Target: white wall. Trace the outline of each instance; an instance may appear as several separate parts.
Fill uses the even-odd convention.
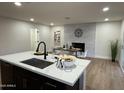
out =
[[[86,43],[90,45],[88,46],[90,47],[86,46],[88,48],[85,48],[91,51],[91,55],[90,56],[100,57],[101,58],[111,58],[110,49],[110,41],[113,40],[120,38],[121,30],[121,22],[111,22],[97,23],[77,24],[73,25],[59,26],[51,27],[43,25],[31,24],[26,22],[14,20],[10,19],[0,18],[0,55],[2,55],[12,53],[25,51],[29,51],[31,49],[31,45],[30,30],[33,28],[37,28],[39,29],[40,37],[40,41],[44,41],[46,42],[48,51],[52,50],[53,47],[55,47],[54,44],[54,31],[56,31],[60,30],[62,39],[61,40],[61,46],[63,46],[63,44],[70,42],[88,42]],[[76,27],[81,27],[84,31],[84,35],[82,38],[78,39],[74,36],[74,31]],[[95,37],[95,41],[94,39]]]
[[[31,37],[31,32],[33,28],[35,31],[36,27],[39,31],[39,41],[45,41],[47,46],[47,48],[48,52],[51,47],[50,48],[51,37],[50,28],[49,26],[34,24],[27,22],[16,20],[5,18],[0,18],[0,55],[4,55],[12,53],[27,51],[30,51],[32,46],[31,45],[31,38],[35,38],[36,37]],[[32,49],[35,50],[37,49]]]
[[[88,55],[86,56],[90,57],[94,57],[95,55],[95,37],[96,27],[96,23],[85,23],[81,24],[73,24],[65,25],[64,28],[64,37],[65,35],[64,41],[65,39],[64,43],[67,44],[67,42],[70,46],[72,43],[73,42],[78,42],[85,43],[85,50],[88,50]],[[78,29],[76,28],[81,28],[83,30],[83,34],[82,37],[75,37],[75,33],[74,35],[75,29]]]
[[[120,36],[121,44],[121,48],[124,48],[124,20],[122,20],[121,27],[121,32]]]
[[[102,23],[97,23],[96,26],[96,33],[95,48],[95,57],[101,58],[105,58],[110,59],[111,58],[110,43],[111,40],[116,40],[116,39],[120,40],[119,37],[120,39],[121,26],[121,22],[104,22]]]
[[[121,36],[120,34],[121,38],[120,36],[121,42],[121,46],[120,59],[120,65],[124,73],[124,20],[122,21],[121,30]]]
[[[44,41],[46,43],[47,49],[49,51],[51,50],[50,42],[51,42],[51,31],[50,31],[50,27],[49,26],[45,26],[45,25],[37,25],[37,27],[39,31],[39,41]],[[42,45],[41,45],[42,46]],[[42,48],[43,48],[43,47]]]
[[[20,21],[8,19],[2,18],[0,18],[0,55],[3,55],[13,53],[24,51],[30,50],[30,28],[32,28],[32,25],[28,23]]]
[[[71,44],[71,42],[79,42],[86,43],[86,50],[89,50],[88,56],[91,57],[102,58],[111,59],[110,42],[112,40],[116,40],[116,39],[120,40],[121,28],[121,22],[119,21],[117,22],[110,22],[94,23],[78,24],[74,24],[64,25],[64,27],[62,26],[56,26],[51,28],[52,37],[51,38],[52,42],[51,40],[51,45],[52,49],[54,47],[53,32],[57,30],[62,30],[63,33],[62,38],[62,45],[67,43]],[[77,28],[81,28],[85,31],[83,31],[83,36],[80,38],[75,37],[74,34],[74,30]],[[118,57],[116,58],[119,58],[119,54]],[[119,51],[120,53],[120,50]]]

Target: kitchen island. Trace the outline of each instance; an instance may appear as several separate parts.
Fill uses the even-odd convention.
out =
[[[66,71],[61,69],[58,69],[56,66],[55,59],[55,55],[51,54],[49,54],[45,60],[46,61],[53,62],[53,64],[49,65],[49,66],[42,69],[29,65],[22,63],[22,61],[27,60],[33,58],[35,58],[43,60],[43,56],[39,56],[33,55],[34,51],[26,51],[28,52],[23,52],[14,54],[4,55],[5,56],[0,56],[1,72],[2,85],[3,85],[2,89],[76,89],[74,90],[81,89],[85,89],[86,73],[86,69],[90,62],[90,60],[80,59],[76,58],[75,62],[73,63],[77,66],[75,68],[70,71]],[[7,86],[6,88],[7,84],[9,84],[8,87]]]

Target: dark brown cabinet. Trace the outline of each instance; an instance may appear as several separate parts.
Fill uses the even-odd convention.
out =
[[[5,63],[2,61],[0,61],[0,64],[1,68],[0,66],[1,70],[1,77],[2,85],[2,89],[14,89],[15,87],[14,77],[13,72],[13,66],[7,63]]]
[[[23,68],[15,67],[14,68],[14,79],[17,86],[16,85],[16,89],[43,89],[44,78],[43,77],[39,75],[34,73],[27,70],[21,69]]]
[[[1,65],[1,71],[2,85],[9,84],[16,85],[13,87],[3,87],[1,88],[7,90],[5,89],[19,90],[17,89],[22,90],[26,90],[24,89],[32,90],[36,90],[34,89],[38,90],[42,89],[43,90],[57,90],[72,89],[76,90],[79,89],[79,81],[77,81],[75,85],[72,87],[67,85],[54,80],[44,76],[42,76],[33,72],[29,71],[19,67],[6,63],[2,61],[0,61]]]

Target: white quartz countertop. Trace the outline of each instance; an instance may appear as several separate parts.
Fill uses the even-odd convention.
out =
[[[43,54],[42,56],[37,56],[32,54],[35,52],[31,51],[26,51],[28,52],[24,52],[12,54],[1,56],[0,55],[0,60],[2,60],[6,62],[14,65],[28,70],[36,73],[47,77],[63,83],[68,85],[73,86],[82,74],[85,69],[86,69],[90,62],[90,60],[78,59],[78,57],[74,63],[76,65],[76,69],[75,67],[72,71],[67,71],[59,69],[56,67],[56,63],[49,66],[43,69],[42,69],[28,65],[27,65],[23,63],[20,62],[28,59],[35,58],[36,58],[44,60],[43,58]],[[48,61],[55,62],[54,56],[56,55],[48,54],[50,55],[48,55],[46,60]]]

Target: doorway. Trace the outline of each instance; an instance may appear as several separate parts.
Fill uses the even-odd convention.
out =
[[[36,28],[32,28],[31,31],[31,50],[34,51],[35,51],[37,46],[39,42],[39,30]]]

